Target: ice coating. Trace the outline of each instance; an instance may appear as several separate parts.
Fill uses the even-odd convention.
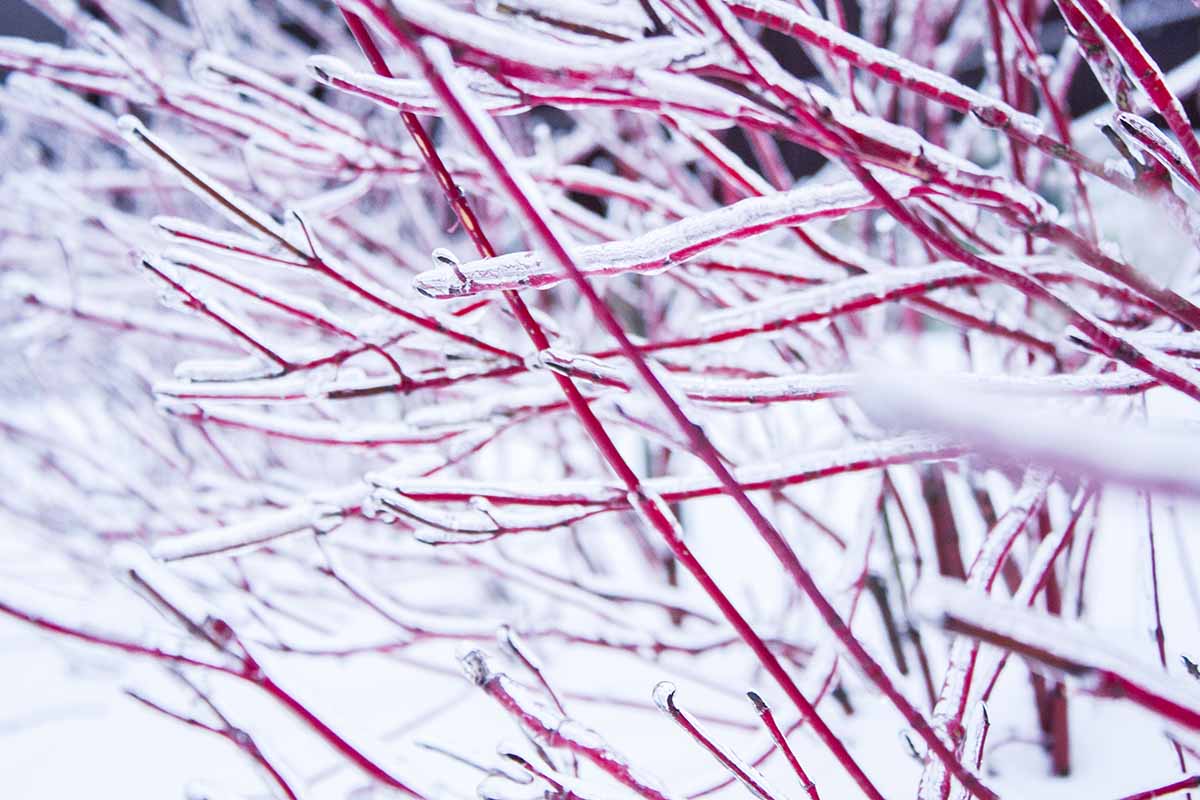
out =
[[[559,71],[565,74],[628,74],[631,64],[664,67],[675,61],[697,56],[705,51],[703,42],[685,37],[658,37],[614,44],[582,47],[530,32],[515,33],[511,28],[478,16],[460,12],[441,3],[428,0],[398,0],[394,5],[395,10],[417,27],[435,34],[467,43],[473,48],[500,58],[528,65],[544,72]],[[372,13],[370,5],[363,2],[368,14]]]
[[[492,503],[492,508],[507,506],[549,507],[563,513],[577,513],[577,508],[630,508],[630,498],[619,488],[602,482],[581,480],[550,482],[544,480],[536,487],[501,482],[487,483],[438,478],[410,477],[376,474],[367,477],[391,500],[412,504],[422,501],[453,501],[464,503],[474,498],[483,498]],[[791,459],[739,468],[733,472],[739,483],[750,490],[801,483],[828,474],[874,469],[894,463],[958,457],[961,448],[938,436],[908,435],[809,452]],[[647,494],[672,502],[688,498],[718,494],[719,486],[711,477],[683,475],[651,478],[643,482]],[[491,533],[496,530],[495,522],[478,511],[467,517],[438,517],[439,522],[462,522],[467,530]],[[423,513],[433,514],[435,507],[429,505]]]
[[[320,498],[278,511],[266,513],[240,523],[207,530],[199,530],[160,541],[152,549],[153,556],[166,562],[203,556],[247,551],[286,536],[317,529],[328,532],[341,520],[344,511],[355,507],[366,494],[364,486],[347,486]]]
[[[182,617],[186,624],[196,629],[202,629],[213,608],[203,598],[188,587],[183,581],[168,570],[143,548],[131,544],[114,550],[111,559],[112,568],[127,576],[139,590],[146,593],[156,605],[162,607],[165,613],[175,617]]]
[[[943,263],[923,267],[894,269],[884,272],[853,277],[830,285],[806,290],[712,314],[702,322],[704,332],[710,336],[730,333],[742,330],[761,330],[788,325],[799,319],[816,319],[833,315],[848,307],[870,305],[886,301],[889,296],[917,287],[924,292],[939,285],[970,278],[976,273],[966,265]]]
[[[371,448],[404,445],[434,443],[444,441],[455,433],[439,431],[424,433],[402,423],[349,424],[335,420],[315,420],[285,417],[246,410],[235,406],[225,407],[213,405],[175,407],[164,403],[165,410],[170,413],[224,427],[255,431],[268,435],[316,444],[353,446]]]
[[[658,709],[675,721],[709,752],[745,786],[748,791],[760,800],[770,800],[787,796],[771,788],[764,777],[753,767],[748,764],[726,747],[715,741],[692,715],[677,706],[675,701],[676,685],[668,681],[662,681],[655,686],[652,693],[653,700]]]
[[[856,183],[846,182],[824,187],[804,188],[765,197],[747,199],[733,205],[685,219],[631,240],[577,247],[571,255],[583,272],[590,276],[607,276],[630,272],[654,273],[692,258],[721,243],[757,235],[773,229],[820,217],[838,217],[872,205],[870,195]],[[464,263],[461,268],[464,281],[440,271],[421,273],[413,282],[419,291],[431,297],[449,298],[505,289],[547,288],[565,280],[566,276],[535,252],[524,252]],[[907,179],[897,178],[886,182],[893,193],[903,197],[917,186]]]
[[[596,26],[614,32],[618,31],[630,36],[641,32],[648,22],[645,10],[638,2],[629,0],[603,0],[602,2],[576,3],[571,6],[572,18],[589,26]],[[563,10],[561,0],[517,0],[510,4],[506,3],[509,9],[525,14],[547,16]],[[500,5],[493,0],[489,0],[489,6]]]
[[[479,650],[472,650],[461,659],[462,666],[469,679],[489,695],[518,722],[527,734],[536,741],[551,748],[565,750],[589,761],[612,778],[649,800],[676,800],[676,794],[661,789],[657,781],[646,775],[611,748],[599,733],[574,719],[565,717],[533,696],[531,692],[515,682],[505,674],[492,671],[485,654]]]
[[[308,125],[318,124],[350,139],[361,138],[366,134],[360,123],[352,116],[338,112],[304,92],[300,91],[263,71],[214,51],[203,50],[193,57],[191,64],[192,72],[198,79],[211,82],[215,85],[235,87],[239,90],[253,93],[257,99],[294,115],[300,121]]]
[[[1044,501],[1044,496],[1052,476],[1049,472],[1032,469],[1027,471],[1021,486],[1005,514],[987,533],[968,572],[966,585],[979,589],[985,594],[991,591],[1003,561],[1013,547],[1016,538],[1030,523]],[[962,725],[971,674],[979,655],[979,643],[960,636],[954,641],[940,692],[933,709],[934,723],[947,732]],[[933,797],[946,778],[943,765],[930,761],[922,774],[918,797]]]
[[[240,198],[229,188],[197,167],[189,165],[188,161],[149,132],[136,117],[125,115],[118,119],[118,128],[129,142],[149,158],[164,162],[183,176],[189,188],[193,188],[200,197],[235,224],[253,233],[261,233],[285,245],[290,245],[297,252],[303,252],[303,247],[291,239],[282,227],[271,218]]]
[[[468,508],[454,511],[446,510],[434,505],[414,501],[400,493],[377,489],[375,499],[388,508],[432,530],[416,532],[419,539],[430,544],[443,543],[442,533],[452,534],[455,542],[482,541],[508,533],[551,530],[569,525],[595,513],[594,509],[572,504],[545,509],[510,509],[496,506],[485,498],[471,497]]]
[[[1019,126],[1027,135],[1036,137],[1043,130],[1041,121],[1031,115],[1020,112],[1008,105],[962,84],[949,75],[920,65],[902,55],[875,45],[800,7],[773,0],[736,0],[733,6],[752,15],[767,14],[784,22],[791,33],[801,35],[804,40],[816,45],[829,54],[864,68],[890,82],[910,87],[949,102],[960,111],[989,109],[1000,112],[1009,123]]]
[[[237,257],[255,260],[279,261],[284,254],[277,248],[272,248],[270,242],[265,242],[253,237],[204,225],[189,219],[175,217],[159,216],[151,221],[168,239],[191,247],[214,250]]]
[[[951,629],[986,640],[1012,642],[1031,657],[1084,682],[1085,686],[1103,696],[1128,696],[1135,702],[1162,716],[1167,723],[1192,731],[1200,730],[1200,695],[1184,683],[1170,681],[1121,648],[1100,643],[1093,632],[1078,624],[1035,613],[1013,603],[970,592],[947,581],[939,580],[920,596],[917,608],[923,616]]]

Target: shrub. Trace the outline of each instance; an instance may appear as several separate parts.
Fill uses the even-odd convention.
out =
[[[3,515],[12,577],[0,590],[0,612],[70,641],[69,660],[112,650],[130,701],[229,742],[264,778],[260,789],[222,787],[215,764],[197,757],[188,794],[518,798],[881,797],[1156,797],[1193,790],[1200,708],[1190,651],[1197,601],[1187,500],[1198,492],[1190,402],[1200,399],[1196,254],[1200,148],[1183,104],[1200,77],[1194,59],[1164,73],[1131,30],[1142,2],[1123,18],[1103,0],[856,3],[771,0],[506,0],[500,3],[422,0],[190,0],[177,9],[137,0],[34,2],[64,33],[63,45],[2,38],[5,167],[3,229]],[[1189,10],[1156,22],[1194,40]]]

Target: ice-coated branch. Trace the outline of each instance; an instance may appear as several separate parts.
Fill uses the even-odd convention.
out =
[[[1181,103],[1168,86],[1161,70],[1138,40],[1112,11],[1104,0],[1064,0],[1078,9],[1089,18],[1110,49],[1127,67],[1133,79],[1146,93],[1154,107],[1164,118],[1187,155],[1194,176],[1200,177],[1200,144],[1192,130]]]
[[[1169,783],[1123,796],[1118,800],[1150,800],[1180,794],[1194,788],[1200,788],[1200,776],[1190,776]]]
[[[655,781],[643,775],[612,749],[596,732],[576,721],[560,715],[529,697],[526,691],[503,673],[495,673],[490,669],[487,659],[481,651],[473,650],[462,657],[462,667],[468,678],[513,717],[534,740],[551,748],[562,749],[589,761],[612,778],[648,800],[670,800],[674,795],[658,787]]]
[[[800,781],[803,789],[812,800],[819,800],[816,786],[805,771],[793,751],[787,740],[786,734],[781,730],[770,708],[756,692],[749,692],[748,696],[763,724],[768,730],[775,743],[783,752],[790,766]]]
[[[1095,633],[1078,624],[1061,620],[1001,601],[968,592],[957,586],[942,583],[929,589],[922,601],[922,613],[946,629],[1011,650],[1040,664],[1078,679],[1082,688],[1098,696],[1124,699],[1155,713],[1168,723],[1190,731],[1200,730],[1200,694],[1185,686],[1164,678],[1157,670],[1117,648],[1102,642]]]
[[[714,247],[813,219],[836,218],[870,206],[870,197],[854,183],[844,183],[826,187],[800,189],[759,198],[749,198],[732,205],[686,219],[629,241],[608,243],[576,249],[571,255],[581,272],[591,278],[630,273],[654,273],[685,262]],[[570,276],[535,252],[523,252],[462,264],[455,271],[437,270],[419,274],[414,281],[419,291],[432,297],[448,298],[506,289],[545,288],[565,281]],[[916,189],[910,181],[897,178],[891,188],[905,197]]]
[[[714,740],[691,714],[679,707],[675,701],[676,687],[671,682],[662,682],[655,686],[653,694],[655,704],[728,771],[753,795],[760,800],[776,800],[783,796],[770,786],[764,776],[734,753]]]

